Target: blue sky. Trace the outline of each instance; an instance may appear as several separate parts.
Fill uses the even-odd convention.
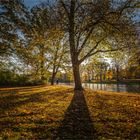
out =
[[[25,5],[30,8],[42,2],[47,1],[45,0],[24,0]]]
[[[39,4],[39,3],[47,1],[48,0],[24,0],[24,2],[27,7],[32,8],[34,6]],[[134,20],[139,21],[140,19],[140,10],[138,8],[136,13],[137,15],[138,16],[134,17]],[[51,3],[53,0],[50,0]]]

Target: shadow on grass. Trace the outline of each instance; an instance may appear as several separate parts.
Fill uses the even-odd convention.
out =
[[[55,135],[54,139],[62,139],[60,140],[67,139],[85,139],[89,140],[91,139],[93,140],[94,138],[95,131],[93,125],[86,102],[83,92],[84,91],[75,91],[73,98],[65,114],[64,120],[62,122],[59,128],[58,128],[56,136]]]
[[[67,91],[67,93],[71,92],[71,88],[70,90],[65,90],[66,89],[59,91],[61,90],[56,91],[58,90],[50,90],[46,89],[45,91],[40,92],[40,91],[36,93],[32,93],[32,90],[28,90],[29,93],[24,95],[25,94],[20,95],[18,94],[18,90],[13,89],[9,94],[6,95],[8,96],[0,97],[0,102],[1,106],[0,110],[1,114],[2,114],[4,115],[0,115],[0,119],[2,117],[4,117],[5,112],[12,110],[15,108],[19,107],[23,105],[27,105],[29,103],[47,103],[48,101],[48,99],[44,99],[45,94],[47,96],[55,96],[53,97],[61,96],[62,91],[63,92],[66,92]]]
[[[55,135],[54,139],[58,138],[63,140],[64,139],[85,139],[89,140],[94,138],[95,131],[91,120],[86,102],[83,92],[77,91],[75,91],[73,98],[64,116],[64,119],[58,129],[57,128],[54,124],[58,124],[56,123],[61,121],[57,120],[59,118],[59,114],[56,114],[56,117],[50,115],[49,119],[36,118],[36,116],[42,117],[41,116],[46,114],[43,109],[45,109],[44,107],[28,113],[20,112],[14,113],[10,113],[11,110],[15,110],[16,108],[21,106],[24,105],[28,107],[28,103],[40,103],[44,105],[48,103],[49,100],[54,98],[56,100],[61,101],[59,100],[64,100],[66,94],[68,95],[73,92],[73,89],[62,89],[60,92],[60,89],[52,89],[46,88],[46,90],[41,92],[39,91],[36,93],[32,93],[32,89],[28,89],[29,94],[18,94],[18,90],[13,89],[10,93],[0,97],[1,109],[0,108],[1,113],[0,118],[3,118],[4,122],[0,122],[1,128],[0,132],[2,133],[3,130],[11,129],[13,131],[18,132],[22,134],[24,130],[22,129],[24,129],[28,132],[32,133],[34,138],[39,139],[45,139],[51,137],[51,138]],[[53,109],[53,103],[50,103],[50,107],[49,105],[48,108]],[[30,119],[31,119],[31,124],[33,120],[35,126],[31,126],[30,123]],[[30,125],[27,129],[24,125],[26,124]],[[15,119],[13,119],[17,117],[19,119],[17,123]],[[19,123],[20,123],[24,124],[20,126]],[[8,111],[10,114],[6,115]],[[62,98],[56,98],[60,96]],[[54,105],[57,107],[58,105],[59,104]],[[54,114],[57,113],[56,111]],[[12,93],[14,92],[15,94]],[[58,132],[57,134],[55,133]]]
[[[61,89],[63,90],[57,89],[49,89],[49,88],[42,92],[24,94],[18,94],[18,92],[14,94],[10,93],[5,96],[1,97],[0,98],[0,102],[1,106],[0,111],[0,135],[4,138],[8,139],[7,133],[6,133],[9,129],[11,132],[11,134],[16,135],[13,133],[17,133],[21,134],[21,137],[32,139],[45,139],[49,138],[53,133],[54,135],[55,125],[57,122],[57,113],[56,115],[56,119],[54,115],[50,115],[51,113],[53,114],[53,112],[57,106],[59,106],[57,103],[62,100],[63,101],[74,90],[70,89]],[[49,100],[54,100],[56,103],[52,102],[54,103],[49,102]],[[36,104],[37,106],[39,102],[39,106],[38,106],[35,109],[34,106]],[[20,108],[20,111],[16,110],[17,107]],[[25,130],[26,132],[25,136],[24,134]],[[31,135],[27,136],[29,135],[27,134],[33,134]],[[27,112],[25,112],[26,110],[27,108]],[[32,103],[36,103],[34,104],[34,105]]]

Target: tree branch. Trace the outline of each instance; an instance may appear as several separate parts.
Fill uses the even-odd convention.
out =
[[[79,60],[79,63],[81,63],[87,58],[93,55],[95,53],[91,53],[98,47],[99,43],[101,43],[101,41],[103,41],[106,36],[104,37],[96,43],[96,44],[84,57]]]
[[[97,25],[100,21],[102,19],[98,19],[95,23],[91,24],[91,28],[87,34],[82,44],[77,53],[78,53],[78,56],[84,47],[87,41],[92,33],[93,30],[96,24]],[[89,26],[89,25],[88,24],[88,26]]]
[[[65,2],[64,4],[63,0],[60,0],[61,3],[68,17],[70,16],[70,14],[67,8],[66,7]]]

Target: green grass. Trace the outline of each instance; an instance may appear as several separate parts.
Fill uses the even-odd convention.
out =
[[[67,138],[76,139],[97,139],[101,140],[112,139],[133,139],[140,140],[140,95],[123,93],[96,91],[86,89],[86,90],[82,92],[76,91],[74,94],[73,88],[66,86],[35,86],[33,87],[28,87],[6,88],[0,88],[0,139],[18,140],[21,139],[25,140],[36,139],[69,139]]]

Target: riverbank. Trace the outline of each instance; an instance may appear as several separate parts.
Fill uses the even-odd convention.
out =
[[[28,87],[6,88],[0,88],[0,138],[5,139],[47,139],[45,138],[56,139],[56,138],[65,139],[69,138],[76,139],[94,139],[92,138],[101,139],[140,139],[140,95],[136,94],[118,93],[114,92],[100,91],[95,91],[87,89],[82,92],[76,91],[74,94],[73,88],[68,86],[33,86]]]

